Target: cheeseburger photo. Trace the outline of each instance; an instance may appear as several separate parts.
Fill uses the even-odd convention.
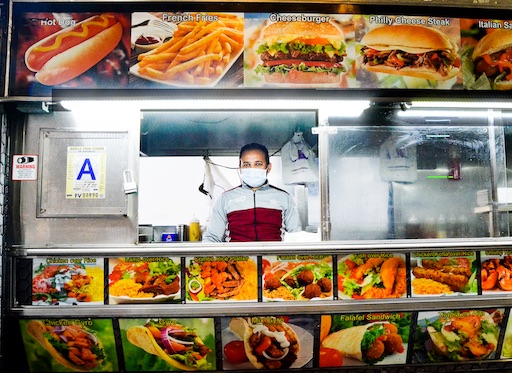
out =
[[[317,23],[313,22],[275,22],[263,29],[261,35],[261,42],[257,48],[256,53],[260,56],[261,62],[256,68],[256,73],[262,74],[267,83],[310,84],[335,84],[340,82],[340,74],[346,70],[341,63],[346,55],[346,47],[342,31],[330,22]]]
[[[472,59],[475,67],[475,71],[477,78],[484,74],[491,82],[491,86],[497,90],[512,90],[512,31],[508,30],[497,30],[488,34],[481,39],[474,48],[472,55]]]
[[[458,47],[446,34],[434,28],[416,25],[395,25],[375,28],[367,33],[361,40],[362,47],[361,52],[362,56],[361,67],[369,71],[413,77],[431,80],[447,80],[456,76],[460,70],[460,60],[458,56]]]

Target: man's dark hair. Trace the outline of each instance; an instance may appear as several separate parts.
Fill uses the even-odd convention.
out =
[[[267,165],[270,164],[269,155],[268,149],[263,145],[256,143],[245,144],[242,148],[241,147],[239,159],[241,159],[243,155],[246,151],[256,150],[261,151],[264,155]]]

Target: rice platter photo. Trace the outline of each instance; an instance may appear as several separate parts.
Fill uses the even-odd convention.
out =
[[[476,257],[474,252],[464,253],[468,255],[462,255],[456,252],[451,253],[434,253],[438,256],[432,256],[422,253],[417,253],[417,257],[411,260],[412,284],[412,296],[450,295],[476,293],[478,284],[476,277],[477,272],[476,263]]]
[[[57,259],[49,258],[33,259],[32,298],[32,305],[92,305],[104,303],[104,293],[103,286],[104,272],[102,259],[96,259],[87,262],[82,258],[61,258]]]
[[[109,266],[111,270],[109,274],[109,298],[111,303],[147,303],[165,301],[181,300],[181,267],[179,258],[160,257],[162,258],[131,258],[109,259]]]
[[[237,257],[203,257],[187,258],[186,277],[187,281],[186,286],[186,300],[192,302],[215,301],[257,301],[258,297],[258,287],[256,258],[244,256]]]
[[[406,265],[403,255],[382,255],[352,254],[342,258],[338,262],[338,294],[341,299],[360,299],[383,298],[397,298],[406,296],[407,289],[406,284]]]

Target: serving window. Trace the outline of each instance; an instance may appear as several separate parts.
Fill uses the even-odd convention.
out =
[[[303,142],[309,146],[314,157],[311,161],[315,168],[318,164],[318,140],[312,129],[317,126],[317,110],[274,111],[249,110],[235,111],[229,110],[207,111],[165,111],[143,111],[141,120],[139,196],[139,225],[168,226],[176,226],[189,223],[194,217],[198,218],[203,228],[207,224],[212,203],[222,192],[240,184],[238,172],[240,148],[245,144],[255,142],[266,146],[271,157],[272,169],[268,176],[270,183],[289,192],[295,199],[300,211],[304,229],[313,232],[317,232],[320,220],[320,202],[318,180],[313,182],[283,177],[283,156],[290,157],[290,151],[284,146],[300,133]]]

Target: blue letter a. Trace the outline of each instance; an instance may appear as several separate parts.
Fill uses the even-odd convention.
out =
[[[84,162],[78,175],[77,180],[81,180],[83,174],[90,174],[92,180],[96,180],[92,166],[89,158],[86,158]]]

